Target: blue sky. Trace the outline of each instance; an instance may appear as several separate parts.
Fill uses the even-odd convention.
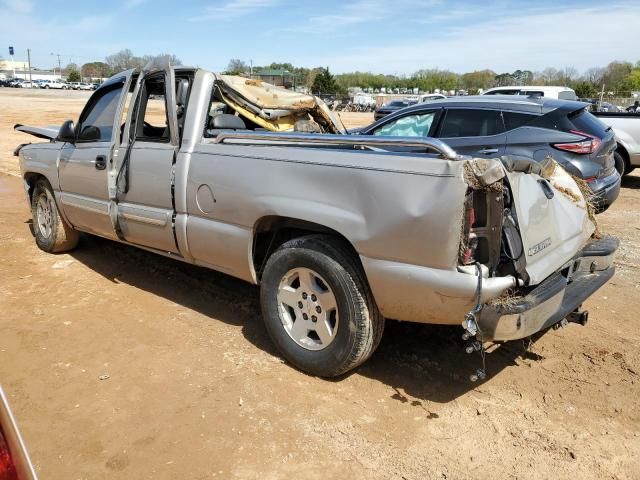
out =
[[[581,71],[593,66],[603,66],[613,60],[640,61],[640,0],[606,3],[601,0],[520,2],[514,1],[369,0],[340,1],[248,0],[185,0],[178,2],[163,0],[0,0],[0,57],[8,58],[7,46],[14,45],[17,59],[26,59],[26,48],[31,48],[33,65],[44,69],[54,64],[53,52],[63,54],[63,64],[99,60],[123,48],[129,48],[136,54],[174,53],[185,63],[219,71],[225,68],[230,58],[239,58],[257,65],[287,61],[304,67],[329,66],[334,73],[356,70],[408,75],[421,68],[445,68],[460,72],[489,68],[498,72],[571,66]]]

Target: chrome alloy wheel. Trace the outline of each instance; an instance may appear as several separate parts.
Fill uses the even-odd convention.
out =
[[[336,336],[339,322],[336,298],[325,280],[317,273],[310,269],[302,267],[290,270],[284,276],[280,282],[277,294],[278,312],[284,329],[296,344],[308,350],[322,350],[332,343]]]
[[[53,207],[51,203],[51,200],[47,194],[41,194],[37,201],[36,214],[39,231],[45,238],[49,238],[51,235],[53,227]]]

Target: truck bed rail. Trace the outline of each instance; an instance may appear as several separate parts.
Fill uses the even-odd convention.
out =
[[[296,133],[251,132],[247,131],[227,131],[218,133],[213,142],[221,144],[227,141],[237,144],[245,140],[249,143],[258,142],[262,144],[281,143],[281,142],[307,144],[338,145],[360,147],[364,148],[368,147],[379,148],[387,146],[420,147],[432,149],[439,153],[442,158],[449,160],[460,160],[467,158],[457,154],[451,147],[438,139],[427,137],[378,137],[372,136]]]

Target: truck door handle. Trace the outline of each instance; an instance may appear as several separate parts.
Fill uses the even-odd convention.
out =
[[[102,155],[98,155],[96,158],[95,163],[95,168],[98,170],[104,170],[106,167],[106,156]]]
[[[479,150],[479,153],[486,154],[494,154],[499,152],[499,149],[497,148],[484,148]]]

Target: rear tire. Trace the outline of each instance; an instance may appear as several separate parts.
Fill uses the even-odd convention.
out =
[[[77,245],[79,238],[79,233],[66,223],[62,218],[57,207],[52,189],[46,180],[39,180],[36,184],[32,197],[31,205],[32,209],[33,231],[36,242],[39,248],[48,253],[58,253],[67,251],[72,249]]]
[[[614,157],[615,167],[618,172],[621,176],[625,175],[631,172],[631,170],[622,154],[616,150],[614,153]]]
[[[269,335],[283,356],[296,367],[310,374],[325,377],[336,377],[358,366],[368,359],[378,346],[384,329],[384,320],[377,307],[369,288],[362,268],[349,245],[337,238],[326,235],[310,235],[288,241],[269,257],[262,277],[261,288],[261,302],[263,318]]]

